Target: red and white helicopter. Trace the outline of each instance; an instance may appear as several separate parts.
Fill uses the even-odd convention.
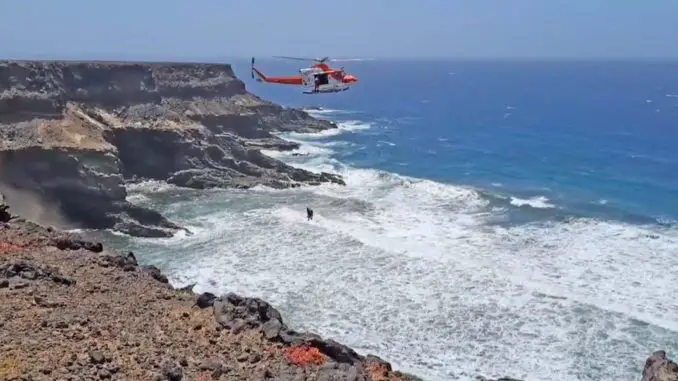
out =
[[[275,57],[279,58],[303,61],[312,61],[316,63],[310,67],[299,69],[300,75],[283,77],[274,77],[266,76],[254,67],[255,60],[252,56],[251,67],[252,77],[260,82],[289,85],[305,86],[310,89],[302,92],[306,94],[335,93],[348,90],[353,85],[357,83],[358,79],[354,76],[345,72],[343,67],[340,69],[332,69],[325,62],[332,61],[355,61],[361,59],[354,59],[338,60],[327,57],[318,59],[280,56]]]

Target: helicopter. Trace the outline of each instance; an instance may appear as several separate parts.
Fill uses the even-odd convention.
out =
[[[327,62],[334,61],[354,61],[360,59],[354,59],[338,60],[327,57],[321,58],[305,58],[281,56],[273,56],[276,58],[304,61],[313,61],[314,65],[299,70],[300,75],[281,77],[273,77],[267,76],[254,67],[255,61],[253,56],[251,60],[251,70],[252,78],[260,82],[289,85],[304,86],[309,89],[302,92],[305,94],[311,94],[334,93],[346,91],[358,81],[356,77],[346,72],[343,67],[339,69],[333,69],[327,65]]]

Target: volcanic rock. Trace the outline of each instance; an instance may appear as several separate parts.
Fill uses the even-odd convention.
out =
[[[131,181],[162,180],[179,186],[196,188],[227,187],[248,188],[258,184],[277,188],[329,182],[345,184],[339,176],[326,173],[319,174],[292,167],[261,153],[261,149],[288,150],[298,148],[298,144],[285,141],[272,134],[277,131],[314,132],[337,127],[333,123],[315,119],[301,110],[287,109],[263,100],[246,91],[244,83],[236,78],[229,64],[30,61],[0,61],[0,189],[8,198],[0,202],[0,222],[7,222],[11,217],[6,211],[5,204],[11,205],[14,211],[31,220],[72,228],[111,229],[135,236],[169,237],[183,228],[155,211],[127,202],[126,183]]]

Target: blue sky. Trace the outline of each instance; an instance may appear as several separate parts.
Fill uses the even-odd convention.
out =
[[[678,0],[358,0],[323,1],[298,0],[0,0],[0,58],[125,59],[211,59],[223,57],[290,55],[348,57],[445,57],[471,58],[559,57],[590,58],[621,57],[647,58],[656,57],[678,57]]]

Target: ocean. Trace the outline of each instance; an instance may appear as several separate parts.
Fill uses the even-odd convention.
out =
[[[327,185],[285,190],[181,190],[156,182],[133,186],[130,198],[161,210],[165,215],[192,228],[197,234],[166,239],[114,238],[121,244],[132,243],[140,261],[160,267],[175,285],[197,282],[196,291],[235,292],[272,301],[292,328],[312,331],[354,347],[358,352],[378,354],[399,369],[429,380],[471,380],[477,375],[551,381],[634,381],[640,378],[645,359],[653,350],[666,349],[674,358],[678,353],[678,166],[678,64],[669,62],[445,61],[370,61],[345,63],[346,70],[360,78],[355,88],[340,94],[304,95],[299,88],[260,84],[250,79],[249,61],[235,62],[236,73],[253,93],[280,104],[308,109],[315,116],[338,122],[340,130],[315,134],[283,134],[284,138],[302,143],[298,154],[266,151],[270,155],[305,169],[343,174],[348,186]],[[295,74],[298,62],[258,60],[265,75]],[[306,221],[306,206],[315,209],[315,220]]]

